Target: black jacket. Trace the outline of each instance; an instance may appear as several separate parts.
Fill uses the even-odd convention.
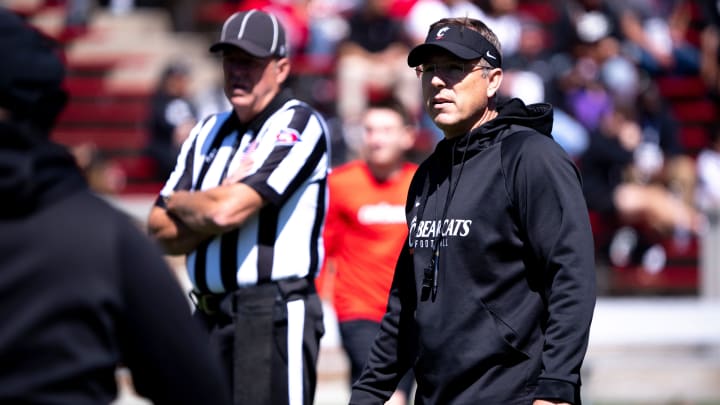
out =
[[[526,106],[517,98],[499,107],[499,116],[465,136],[440,142],[432,155],[419,168],[409,190],[407,210],[410,237],[399,258],[386,314],[363,375],[353,387],[351,404],[379,403],[390,395],[405,368],[414,366],[417,382],[416,404],[531,404],[533,398],[558,399],[579,404],[580,369],[586,350],[595,300],[594,252],[590,226],[578,171],[563,150],[551,139],[552,111],[548,104]],[[433,275],[432,254],[437,251],[437,293],[422,291],[427,272]]]
[[[115,370],[120,362],[130,368],[138,391],[158,404],[227,404],[228,392],[217,362],[211,356],[200,328],[191,317],[190,308],[159,250],[127,217],[90,192],[72,158],[63,148],[38,137],[28,135],[25,130],[0,123],[0,320],[0,403],[55,404],[109,404],[116,396]]]

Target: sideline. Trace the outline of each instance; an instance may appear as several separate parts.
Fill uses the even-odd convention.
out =
[[[599,297],[597,303],[590,333],[590,348],[605,345],[699,345],[720,346],[720,299],[703,299],[696,297],[647,297],[637,298]]]

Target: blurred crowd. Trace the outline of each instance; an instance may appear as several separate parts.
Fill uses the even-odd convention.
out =
[[[286,27],[295,74],[290,83],[298,94],[328,116],[334,141],[334,167],[357,156],[362,131],[361,118],[368,103],[390,94],[402,102],[418,123],[415,157],[422,158],[442,136],[421,109],[420,85],[406,61],[409,48],[423,41],[429,24],[442,17],[467,16],[483,20],[497,34],[502,45],[504,77],[500,96],[522,98],[526,103],[549,102],[555,109],[553,136],[579,166],[583,174],[585,195],[591,212],[598,246],[614,266],[642,265],[651,272],[662,269],[666,259],[661,242],[669,238],[682,250],[704,227],[704,214],[720,207],[720,128],[713,119],[690,123],[677,113],[666,91],[703,101],[717,112],[720,89],[720,4],[697,0],[579,0],[557,1],[513,0],[245,0],[204,2],[156,0],[107,0],[97,4],[119,14],[137,7],[161,7],[170,11],[175,31],[219,30],[219,25],[208,27],[209,10],[223,10],[218,25],[230,12],[258,7],[277,15]],[[183,83],[193,73],[175,61],[158,80],[148,131],[151,141],[147,150],[157,157],[162,179],[171,166],[173,153],[194,122],[209,113],[228,108],[221,89],[207,89],[201,96],[190,93]],[[73,21],[88,21],[79,10],[89,12],[91,1],[70,1]],[[703,85],[699,93],[690,93],[681,79],[669,89],[664,78],[686,79]],[[683,136],[690,125],[700,130],[703,142],[690,144]]]
[[[577,0],[548,2],[513,0],[343,0],[281,1],[249,0],[225,3],[232,8],[262,8],[279,15],[287,27],[296,60],[305,72],[330,72],[334,91],[330,96],[318,95],[317,88],[304,84],[305,98],[322,105],[322,110],[335,119],[341,146],[336,163],[350,159],[356,152],[361,134],[360,118],[369,100],[392,93],[417,118],[421,153],[429,151],[441,136],[423,112],[416,78],[405,62],[409,48],[425,39],[427,25],[444,16],[469,16],[485,21],[498,35],[502,46],[505,75],[501,96],[522,98],[526,103],[549,102],[556,108],[553,135],[583,171],[585,196],[596,224],[598,246],[614,266],[641,265],[651,272],[663,269],[667,255],[661,242],[670,238],[680,251],[702,230],[705,212],[715,210],[720,204],[718,128],[713,121],[688,123],[676,113],[661,84],[664,78],[695,78],[703,83],[704,92],[689,95],[716,105],[720,91],[718,48],[719,11],[716,2],[684,0]],[[689,146],[683,136],[683,127],[698,125],[706,135],[705,144]]]

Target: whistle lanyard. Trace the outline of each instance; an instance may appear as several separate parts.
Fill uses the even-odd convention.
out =
[[[470,134],[468,134],[465,147],[462,154],[461,165],[453,187],[452,176],[455,160],[454,146],[451,151],[451,165],[448,180],[448,191],[444,205],[440,221],[439,228],[433,242],[433,252],[428,266],[424,268],[423,283],[421,293],[421,300],[426,301],[430,296],[434,302],[437,295],[439,272],[439,267],[440,245],[442,238],[442,227],[446,219],[450,203],[458,187],[460,178],[465,164],[465,158],[469,143]],[[428,172],[423,185],[423,197],[424,201],[418,210],[418,224],[422,219],[425,208],[429,199],[430,177],[430,172]]]

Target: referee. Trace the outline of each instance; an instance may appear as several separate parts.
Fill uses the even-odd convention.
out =
[[[224,23],[219,41],[211,46],[210,51],[221,55],[224,74],[225,93],[233,107],[231,111],[212,115],[199,122],[181,148],[174,171],[170,174],[149,216],[149,229],[169,254],[185,254],[197,315],[207,326],[211,346],[218,351],[232,385],[235,404],[312,404],[316,384],[316,362],[323,329],[321,305],[315,290],[313,279],[323,261],[322,232],[327,200],[326,181],[329,164],[329,135],[325,121],[317,111],[294,97],[282,86],[291,71],[284,29],[275,16],[256,10],[234,13]]]

